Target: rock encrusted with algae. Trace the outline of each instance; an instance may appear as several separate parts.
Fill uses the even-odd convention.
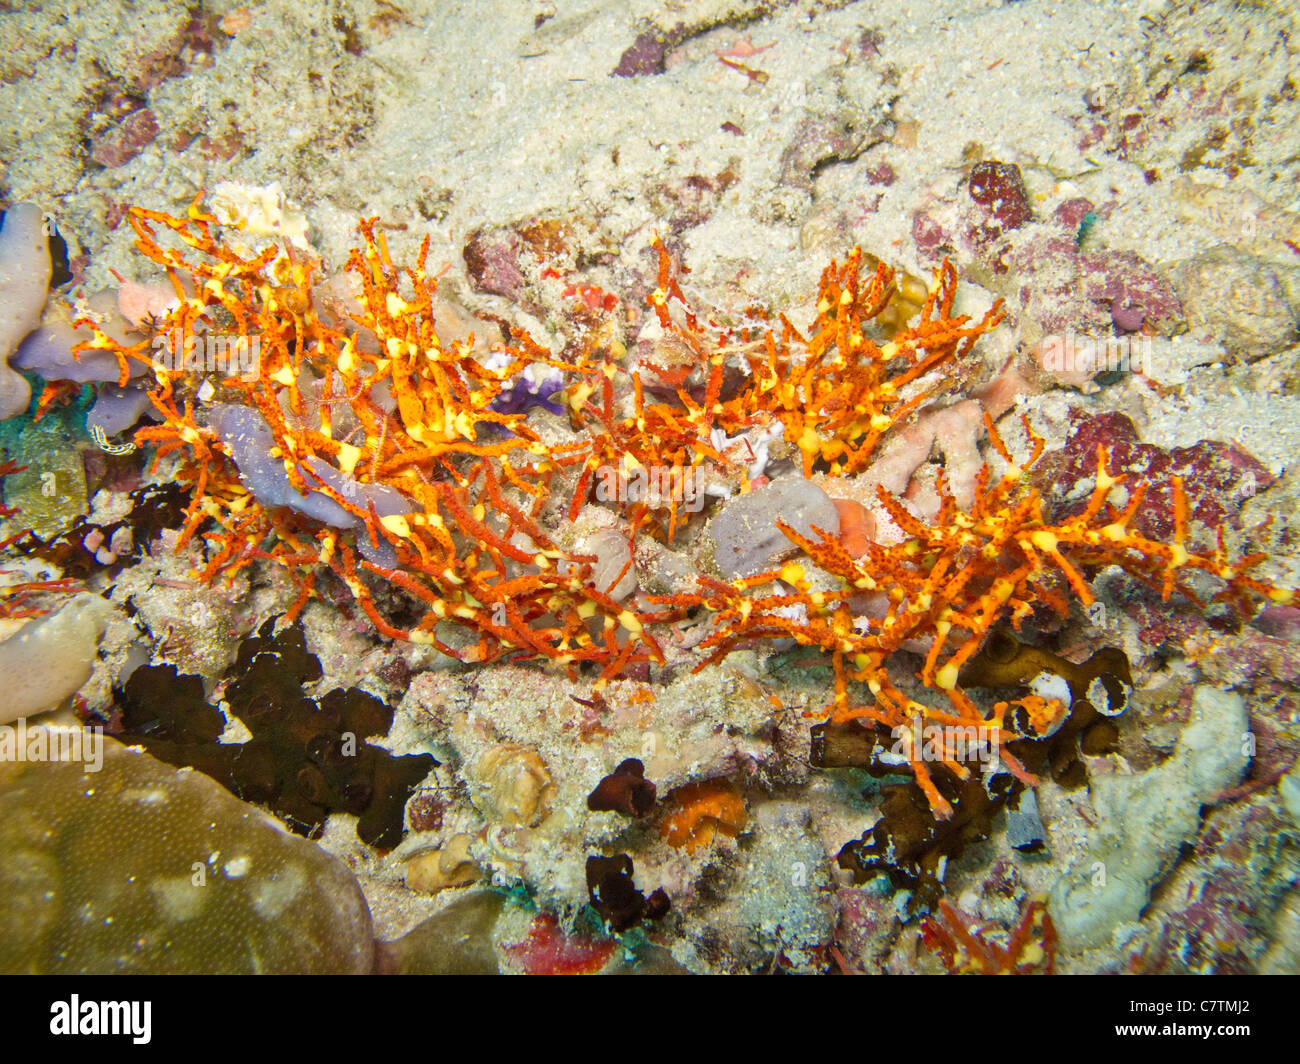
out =
[[[174,770],[142,752],[106,739],[101,772],[77,761],[0,763],[0,922],[0,971],[11,973],[369,973],[374,950],[369,909],[356,881],[342,864],[310,842],[292,836],[268,816],[238,800],[200,772]]]
[[[802,803],[778,800],[760,805],[755,814],[755,844],[745,855],[744,888],[737,891],[740,918],[745,926],[753,929],[752,941],[745,948],[777,954],[793,967],[812,968],[818,955],[833,938],[836,914],[833,884],[823,845],[813,831],[809,812]]]
[[[1289,304],[1286,284],[1279,276],[1284,270],[1230,245],[1220,245],[1184,263],[1178,275],[1179,286],[1183,292],[1189,327],[1196,338],[1222,344],[1229,352],[1251,362],[1281,350],[1295,339],[1297,327],[1295,308]],[[1215,298],[1201,298],[1203,293],[1213,293]]]
[[[1202,804],[1238,782],[1249,761],[1249,722],[1243,699],[1235,693],[1201,685],[1195,692],[1189,720],[1170,760],[1138,775],[1101,777],[1092,782],[1092,800],[1102,821],[1083,852],[1052,889],[1050,908],[1063,944],[1072,949],[1105,946],[1120,925],[1137,920],[1147,903],[1150,891],[1176,854],[1180,845],[1196,836]]]
[[[2,446],[5,456],[19,465],[5,481],[4,501],[21,511],[21,528],[29,528],[42,539],[57,536],[89,509],[88,488],[82,454],[83,437],[77,408],[67,408],[36,423],[14,421],[6,430]]]

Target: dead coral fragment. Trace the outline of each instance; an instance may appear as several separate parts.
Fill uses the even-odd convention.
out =
[[[434,894],[446,889],[469,885],[478,880],[483,873],[469,851],[474,837],[463,833],[455,835],[440,849],[420,854],[407,863],[404,874],[406,885],[413,891]]]
[[[549,813],[555,792],[550,773],[541,757],[532,749],[518,744],[506,743],[493,746],[482,754],[476,765],[475,777],[483,782],[481,802],[487,815],[494,821],[511,826],[536,827]]]

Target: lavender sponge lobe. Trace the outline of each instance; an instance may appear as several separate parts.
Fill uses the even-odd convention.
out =
[[[371,542],[363,521],[321,492],[310,490],[304,495],[293,488],[282,460],[269,454],[275,442],[270,426],[261,412],[234,403],[214,406],[209,423],[228,448],[244,483],[263,506],[284,506],[340,530],[358,530],[357,545],[362,556],[385,569],[397,565],[396,553],[388,542],[381,540],[377,549]],[[410,500],[399,491],[384,484],[362,484],[318,457],[307,458],[299,467],[308,483],[318,482],[364,509],[372,505],[378,517],[410,514],[416,509]]]
[[[42,211],[34,203],[20,203],[5,211],[0,229],[0,420],[11,418],[25,411],[30,400],[30,386],[26,379],[8,366],[8,360],[25,336],[38,326],[46,299],[51,273],[48,239]]]

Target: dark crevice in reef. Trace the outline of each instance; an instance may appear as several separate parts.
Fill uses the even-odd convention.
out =
[[[302,628],[297,623],[274,635],[275,617],[242,642],[224,697],[230,711],[253,735],[244,743],[219,743],[226,721],[221,712],[206,702],[202,677],[179,674],[173,665],[138,667],[115,695],[122,717],[121,741],[142,746],[154,756],[175,766],[195,768],[216,780],[241,799],[270,806],[296,833],[316,837],[329,813],[344,812],[358,815],[357,834],[366,844],[387,850],[400,842],[404,829],[404,808],[411,793],[437,763],[429,754],[395,756],[365,740],[389,732],[395,711],[378,698],[356,688],[337,688],[314,700],[303,693],[303,685],[321,679],[320,661],[307,650]]]
[[[968,846],[989,838],[996,815],[1005,807],[1016,808],[1026,784],[1008,771],[985,776],[980,758],[972,756],[965,762],[971,777],[963,782],[941,767],[931,775],[935,786],[954,811],[948,819],[937,819],[921,786],[914,779],[881,787],[880,818],[871,829],[839,851],[838,862],[859,884],[879,875],[887,876],[893,889],[910,891],[908,912],[932,911],[944,893],[943,880],[947,862],[960,856]],[[963,670],[959,682],[965,687],[1020,688],[1045,672],[1061,677],[1069,687],[1072,702],[1067,716],[1038,737],[1024,715],[1010,714],[1006,720],[1023,738],[1005,743],[1006,748],[1030,773],[1071,789],[1087,781],[1083,758],[1114,750],[1120,734],[1112,718],[1125,710],[1132,683],[1127,657],[1115,648],[1103,648],[1078,665],[1042,648],[1024,645],[1005,632],[997,632]],[[860,768],[877,778],[892,774],[888,760],[880,757],[893,751],[897,738],[884,728],[852,720],[841,723],[829,722],[813,727],[810,761],[815,768]]]

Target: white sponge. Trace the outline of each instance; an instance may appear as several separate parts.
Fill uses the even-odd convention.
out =
[[[90,594],[80,594],[51,616],[30,621],[0,646],[0,725],[55,708],[85,684],[92,674],[98,643],[115,608],[104,599]]]

